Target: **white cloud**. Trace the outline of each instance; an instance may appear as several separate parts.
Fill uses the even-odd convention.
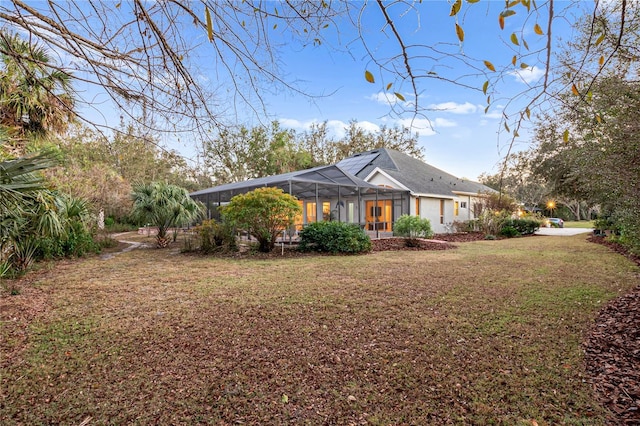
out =
[[[321,121],[316,119],[305,121],[304,122],[296,119],[284,118],[280,118],[279,121],[283,127],[298,130],[309,130],[313,124],[321,123]],[[339,120],[326,120],[329,134],[338,138],[344,137],[346,133],[345,129],[349,127],[349,123]],[[380,126],[374,123],[367,121],[357,121],[357,127],[369,132],[377,132],[380,130]]]
[[[509,73],[511,75],[519,82],[526,84],[536,83],[545,73],[544,69],[535,66],[527,68],[513,71]]]
[[[309,128],[312,123],[313,122],[308,122],[304,123],[298,120],[294,119],[285,118],[281,118],[280,117],[279,122],[282,126],[287,128],[301,130],[305,130],[309,129]]]
[[[455,121],[447,119],[441,118],[436,118],[434,121],[434,126],[437,127],[455,127],[458,125]]]
[[[396,104],[400,101],[394,94],[386,92],[379,92],[374,94],[373,94],[366,98],[367,99],[372,100],[380,104],[387,106]]]
[[[433,121],[425,118],[421,119],[400,119],[396,123],[405,127],[420,131],[426,130],[432,133],[434,128],[451,127],[457,127],[458,123],[452,120],[447,119],[443,118],[436,118]]]
[[[469,102],[461,104],[454,102],[443,102],[445,103],[433,104],[429,105],[428,109],[445,112],[456,114],[470,114],[474,113],[478,110],[477,106]]]

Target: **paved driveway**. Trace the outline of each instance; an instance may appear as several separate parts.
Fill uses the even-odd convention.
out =
[[[590,233],[594,230],[591,228],[550,228],[542,227],[534,233],[538,235],[555,236],[570,236],[585,233]]]

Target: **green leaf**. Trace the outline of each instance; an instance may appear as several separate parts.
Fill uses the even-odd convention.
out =
[[[456,0],[452,6],[450,14],[450,16],[454,16],[460,11],[462,4],[462,0]]]
[[[482,87],[483,93],[485,96],[487,93],[488,88],[489,84],[489,81],[485,81],[485,82]]]
[[[366,70],[365,73],[365,77],[366,81],[373,84],[374,82],[375,84],[375,80],[373,75],[370,71]]]
[[[520,68],[522,69],[526,69],[529,68],[529,65],[523,62],[520,64]]]
[[[274,24],[273,29],[275,30],[276,29],[278,24]]]
[[[569,139],[569,131],[568,129],[563,132],[563,139],[564,143],[567,143]]]
[[[597,46],[602,43],[603,40],[604,42],[605,35],[604,33],[600,35],[596,41],[595,44]]]
[[[517,46],[519,46],[519,42],[516,34],[514,33],[512,33],[510,37],[511,42]]]
[[[404,96],[401,94],[397,92],[394,92],[395,96],[400,100],[404,102],[405,100]]]
[[[285,394],[283,394],[281,398],[282,403],[287,404],[289,401],[289,399],[287,395]]]
[[[209,41],[213,41],[213,26],[210,12],[208,8],[206,8],[205,11],[207,29],[207,33],[208,35]]]
[[[589,103],[592,99],[593,95],[592,91],[588,91],[586,97],[588,102],[589,100]]]
[[[500,16],[503,16],[501,17],[506,18],[512,16],[516,14],[516,12],[512,10],[506,10],[502,12],[501,12]]]

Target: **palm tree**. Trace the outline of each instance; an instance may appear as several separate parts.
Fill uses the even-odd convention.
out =
[[[185,226],[199,219],[204,211],[203,205],[190,198],[186,190],[180,187],[162,182],[154,182],[147,184],[139,184],[134,187],[132,195],[133,203],[133,215],[137,217],[142,221],[156,227],[158,231],[156,238],[158,247],[163,248],[169,245],[170,239],[167,235],[170,228],[175,227]]]
[[[74,102],[71,85],[71,74],[52,68],[50,58],[45,49],[22,39],[19,35],[0,30],[0,125],[9,131],[12,140],[24,143],[28,138],[38,138],[50,133],[61,133],[66,130],[74,115],[73,110]],[[18,147],[16,155],[24,154],[24,147]]]
[[[19,271],[25,271],[34,260],[39,239],[43,236],[56,235],[60,233],[62,229],[57,212],[56,199],[55,195],[45,187],[42,176],[38,172],[57,164],[55,159],[50,153],[46,153],[0,162],[0,277],[8,272],[10,263]]]

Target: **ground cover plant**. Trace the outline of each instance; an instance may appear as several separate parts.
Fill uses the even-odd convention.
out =
[[[432,251],[385,251],[356,256],[317,256],[250,260],[180,255],[176,250],[138,249],[111,257],[67,261],[27,276],[18,297],[2,293],[0,340],[0,424],[502,424],[506,425],[607,424],[612,420],[597,399],[585,370],[582,340],[601,307],[610,299],[628,292],[637,282],[638,270],[634,263],[600,245],[588,243],[584,237],[538,237],[458,243],[456,249]]]

